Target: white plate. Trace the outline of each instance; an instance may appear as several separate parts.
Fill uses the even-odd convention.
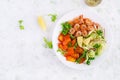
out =
[[[58,21],[56,24],[53,34],[52,40],[53,44],[53,48],[56,54],[60,61],[69,67],[80,70],[88,69],[93,68],[97,66],[101,63],[102,63],[107,54],[108,50],[108,47],[107,47],[110,42],[108,38],[109,36],[109,32],[108,34],[109,30],[109,26],[108,28],[107,26],[102,18],[98,15],[97,14],[97,13],[92,10],[88,10],[82,9],[83,10],[79,9],[81,10],[76,10],[69,12],[66,14],[59,20]],[[60,33],[62,29],[61,24],[62,23],[66,21],[72,20],[74,18],[79,16],[79,15],[83,14],[84,17],[89,18],[93,21],[96,22],[98,22],[104,29],[105,27],[105,37],[107,42],[106,44],[106,48],[103,52],[101,56],[97,57],[94,61],[92,61],[90,65],[82,64],[77,64],[73,62],[66,61],[65,57],[63,55],[62,56],[60,52],[57,52],[58,48],[58,36]]]

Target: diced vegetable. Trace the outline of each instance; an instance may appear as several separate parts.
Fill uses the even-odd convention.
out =
[[[76,41],[76,39],[75,39],[71,41],[73,47],[75,45]]]
[[[76,59],[70,56],[67,56],[66,59],[68,61],[75,62]]]
[[[82,63],[87,59],[85,58],[81,58],[80,62],[78,63]]]
[[[61,34],[58,36],[58,40],[62,42],[64,40],[64,36]]]
[[[76,53],[83,54],[83,50],[84,52],[83,48],[79,47],[78,46],[75,50]]]
[[[77,53],[73,53],[75,54],[70,55],[76,59],[79,58],[79,54]]]
[[[64,38],[63,45],[68,45],[68,44],[71,40],[70,36],[68,35],[67,34]]]
[[[60,43],[59,42],[58,46],[60,49],[65,50],[69,47],[67,45],[63,45]]]
[[[72,54],[76,53],[74,51],[74,49],[75,48],[72,47],[68,48],[67,52]]]

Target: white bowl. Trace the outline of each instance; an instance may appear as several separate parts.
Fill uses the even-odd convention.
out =
[[[107,55],[108,48],[108,44],[110,44],[110,42],[108,38],[109,34],[108,31],[109,33],[109,26],[108,28],[104,21],[105,20],[101,18],[102,16],[101,17],[98,15],[97,14],[95,11],[91,10],[79,9],[81,10],[76,10],[69,12],[66,14],[59,20],[58,21],[56,24],[53,34],[52,40],[53,44],[53,48],[59,60],[63,63],[69,67],[76,69],[81,70],[87,69],[94,68],[99,65],[99,64],[103,62],[103,61]],[[57,52],[58,48],[58,41],[59,43],[58,38],[58,36],[60,33],[62,29],[61,24],[62,23],[66,21],[72,20],[74,18],[79,16],[80,15],[83,14],[84,17],[89,18],[93,21],[99,23],[104,29],[105,27],[105,38],[107,43],[106,44],[106,48],[99,57],[98,57],[93,61],[92,61],[90,65],[82,64],[77,64],[73,62],[66,61],[65,57],[63,55],[62,56],[60,52]]]

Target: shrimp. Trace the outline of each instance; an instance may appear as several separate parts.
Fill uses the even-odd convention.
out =
[[[83,15],[80,15],[79,18],[82,19],[83,19]]]
[[[89,31],[96,29],[93,27],[95,26],[88,26],[87,29]]]
[[[79,24],[75,24],[74,27],[75,31],[78,31],[80,27],[80,25]]]
[[[86,30],[84,30],[83,29],[82,34],[84,37],[88,35],[86,34],[88,34]]]
[[[79,18],[78,17],[74,19],[73,22],[76,24],[80,22]]]
[[[75,33],[75,29],[73,28],[71,28],[69,32],[70,34],[74,34]]]
[[[90,26],[94,24],[93,23],[90,19],[86,18],[85,21],[86,25]]]
[[[86,29],[88,27],[84,24],[83,23],[80,27],[81,31]]]
[[[79,24],[83,24],[84,22],[83,15],[80,15],[79,18]]]
[[[74,26],[74,22],[73,21],[69,21],[69,24],[72,26]]]
[[[96,29],[100,28],[100,25],[97,23],[93,22],[94,28]]]
[[[77,31],[75,35],[76,37],[81,36],[82,32],[81,34],[81,31]]]

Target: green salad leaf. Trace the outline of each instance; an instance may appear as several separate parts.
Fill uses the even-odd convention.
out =
[[[98,48],[102,45],[97,43],[96,43],[93,47],[97,49]]]
[[[103,35],[103,31],[102,30],[98,30],[96,31],[99,36],[102,36]]]

